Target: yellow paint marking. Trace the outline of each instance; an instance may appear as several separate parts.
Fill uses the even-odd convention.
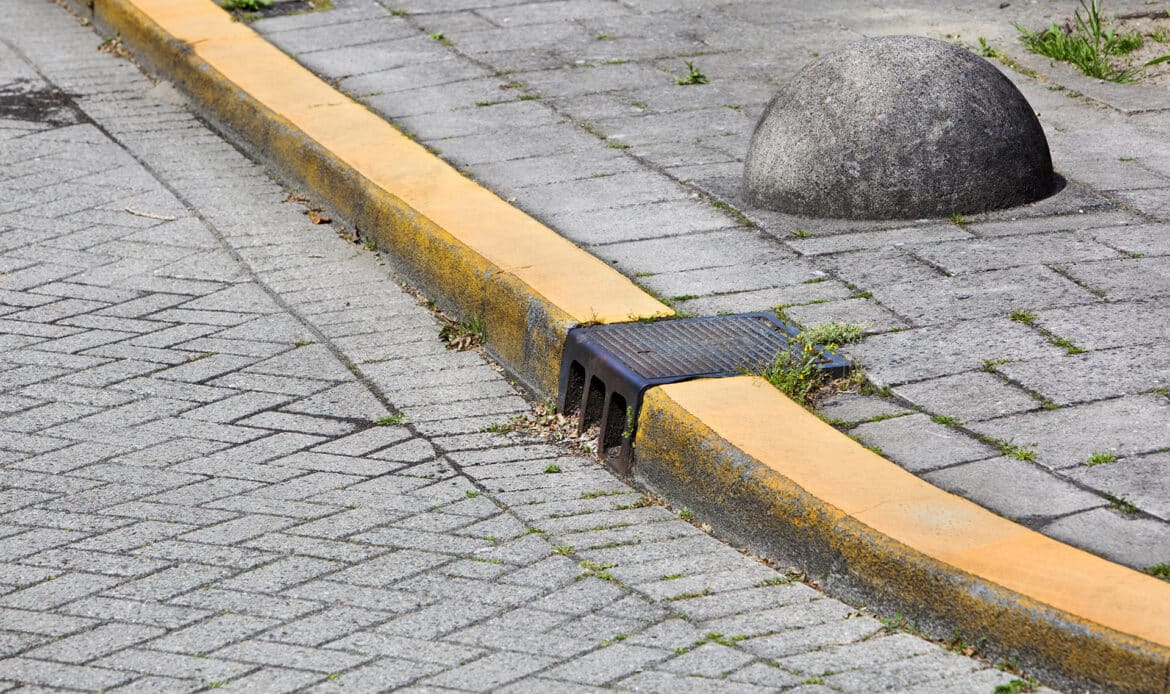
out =
[[[664,394],[726,441],[817,497],[887,537],[929,557],[1070,614],[1114,630],[1163,645],[1170,645],[1170,584],[1074,548],[998,516],[969,501],[940,490],[872,452],[828,426],[761,379],[746,377],[700,380],[660,387]]]
[[[137,7],[170,34],[188,44],[196,55],[256,100],[284,118],[375,185],[383,188],[502,270],[515,276],[578,322],[617,322],[640,318],[673,315],[673,311],[608,266],[484,188],[472,182],[364,107],[346,98],[208,0],[132,0]]]

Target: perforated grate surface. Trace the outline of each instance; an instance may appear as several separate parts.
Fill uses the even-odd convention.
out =
[[[738,315],[580,327],[570,331],[563,352],[558,404],[561,412],[578,414],[579,432],[594,424],[599,424],[598,451],[621,445],[615,463],[620,472],[627,473],[632,455],[632,441],[644,390],[648,387],[703,377],[723,377],[761,370],[783,351],[800,349],[799,343],[791,340],[800,330],[767,312]],[[839,373],[848,368],[847,361],[833,354],[821,352],[820,368]]]
[[[619,359],[640,376],[649,380],[687,376],[694,377],[754,370],[767,364],[781,351],[787,347],[788,335],[781,325],[760,315],[744,315],[654,322],[608,325],[589,328],[587,338]]]

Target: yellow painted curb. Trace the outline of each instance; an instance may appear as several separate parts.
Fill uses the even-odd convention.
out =
[[[846,595],[893,610],[911,610],[931,624],[957,626],[969,640],[985,637],[1002,654],[1015,654],[1061,681],[1086,681],[1130,691],[1170,692],[1170,588],[1161,582],[1053,541],[943,492],[860,447],[761,382],[747,377],[683,383],[650,390],[637,431],[635,474],[639,481],[721,522],[743,545],[799,559]],[[374,115],[331,88],[207,0],[95,0],[94,22],[123,36],[145,62],[184,88],[204,109],[394,253],[404,271],[446,306],[486,321],[490,345],[504,363],[540,392],[554,393],[566,330],[581,322],[612,322],[672,314],[667,308],[607,266],[464,177]]]
[[[556,392],[561,347],[568,330],[576,324],[618,322],[673,315],[673,311],[604,263],[472,181],[358,103],[334,89],[209,0],[95,0],[94,21],[120,33],[147,63],[176,82],[219,121],[239,133],[250,145],[323,198],[367,234],[372,234],[401,261],[402,269],[434,297],[463,316],[478,316],[485,324],[490,348],[529,385],[542,392]]]
[[[991,652],[1018,656],[1060,681],[1096,684],[1125,691],[1170,692],[1170,584],[1084,552],[1002,518],[966,500],[936,488],[828,426],[761,379],[747,376],[672,384],[647,391],[636,439],[635,479],[715,521],[745,545],[771,555],[797,559],[833,587],[855,599],[943,623],[959,631],[969,644],[987,638]]]

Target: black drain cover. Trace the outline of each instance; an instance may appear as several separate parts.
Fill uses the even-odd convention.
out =
[[[643,393],[647,387],[703,377],[726,377],[759,370],[771,362],[779,352],[795,348],[791,338],[801,331],[768,312],[737,315],[592,326],[571,330],[563,352],[559,392],[559,410],[566,413],[577,412],[579,431],[599,423],[598,450],[603,456],[612,447],[619,446],[616,465],[621,473],[628,473],[633,435]],[[837,355],[822,351],[820,367],[843,375],[849,364]]]

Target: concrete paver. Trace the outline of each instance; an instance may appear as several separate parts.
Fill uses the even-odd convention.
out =
[[[448,161],[685,311],[703,314],[783,308],[789,317],[805,325],[839,320],[864,325],[872,336],[850,350],[876,385],[889,386],[903,403],[952,420],[970,449],[985,430],[967,424],[994,417],[993,429],[1006,439],[1025,439],[1044,407],[1072,408],[1095,402],[1108,411],[1164,385],[1164,365],[1156,361],[1154,374],[1135,366],[1134,355],[1166,353],[1167,234],[1170,157],[1163,118],[1170,105],[1164,84],[1103,85],[1022,51],[1012,25],[1045,26],[1071,12],[1067,3],[1051,1],[983,8],[906,2],[818,3],[815,9],[767,3],[629,2],[412,2],[405,0],[340,0],[333,11],[256,21],[255,28],[313,70],[406,129]],[[750,132],[776,87],[813,58],[859,37],[887,33],[918,33],[974,47],[981,36],[1036,75],[1001,67],[1037,109],[1065,188],[1050,199],[1020,208],[948,220],[879,223],[808,219],[750,208],[741,199],[739,178]],[[1141,480],[1142,458],[1170,446],[1170,422],[1151,409],[1142,428],[1100,427],[1084,445],[1123,453],[1117,468]],[[1071,481],[1107,500],[1112,493],[1077,471],[1058,435],[1037,445],[1035,493],[1057,502]],[[1105,556],[1142,570],[1169,557],[1105,551]],[[1100,547],[1090,526],[1061,535],[1085,548]],[[679,86],[689,60],[709,78],[708,84]],[[958,378],[974,397],[941,401],[942,390]],[[981,502],[998,511],[1013,506],[1011,493]],[[1146,9],[1138,3],[1114,2],[1106,10],[1118,14]],[[922,465],[890,447],[891,459],[913,470]],[[1136,520],[1155,516],[1149,502],[1136,504]],[[1008,321],[1014,311],[1035,316],[1028,326]],[[372,50],[394,64],[373,64],[365,58]],[[1004,406],[988,410],[988,392]],[[371,17],[382,32],[365,29]]]
[[[992,688],[1013,677],[911,636],[886,636],[882,623],[746,557],[641,497],[588,457],[483,429],[526,407],[504,378],[474,353],[448,351],[437,337],[439,324],[393,281],[379,257],[339,238],[330,225],[314,225],[267,175],[187,114],[166,84],[152,85],[130,63],[96,52],[100,40],[57,6],[8,1],[0,17],[0,84],[22,93],[52,94],[70,119],[6,117],[0,123],[6,210],[0,213],[0,292],[5,338],[0,348],[3,538],[0,607],[7,639],[0,682],[64,689],[341,688],[516,689],[797,687],[812,680],[776,659],[811,657],[841,678],[841,687],[970,685]]]

